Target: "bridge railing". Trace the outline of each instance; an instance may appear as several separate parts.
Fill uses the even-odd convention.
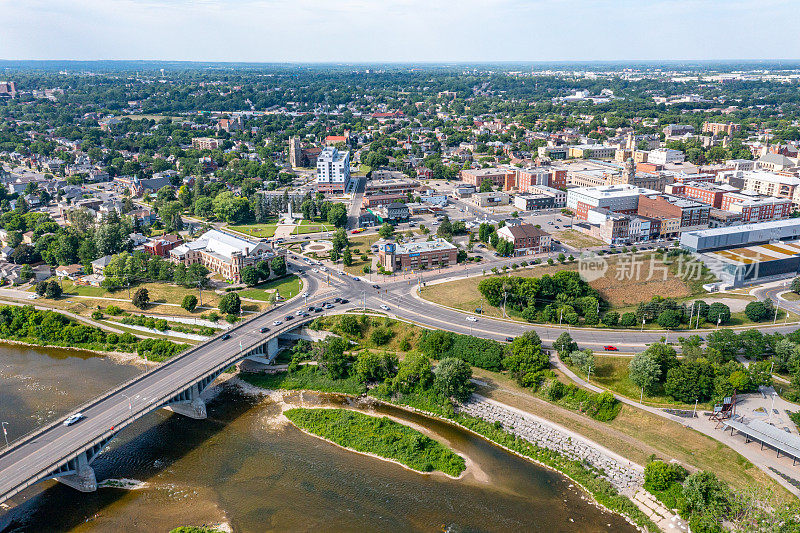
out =
[[[221,332],[202,343],[192,347],[152,369],[141,374],[113,388],[75,408],[61,417],[46,425],[31,431],[9,442],[8,446],[0,453],[0,458],[6,455],[14,449],[62,424],[72,413],[84,411],[89,409],[128,387],[163,369],[175,364],[204,346],[225,334],[243,328],[252,322],[282,307],[285,304],[279,304],[251,317],[232,328]]]

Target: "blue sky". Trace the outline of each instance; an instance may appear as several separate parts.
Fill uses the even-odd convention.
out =
[[[0,0],[0,59],[156,59],[216,61],[503,61],[723,59],[800,59],[800,10],[793,0],[282,0]]]

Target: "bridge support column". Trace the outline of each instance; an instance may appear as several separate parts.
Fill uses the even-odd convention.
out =
[[[74,459],[75,463],[75,473],[57,477],[56,480],[72,488],[82,492],[93,492],[97,490],[97,483],[95,473],[88,461],[87,453],[83,452]]]
[[[278,337],[273,337],[268,340],[267,343],[261,346],[245,358],[262,364],[271,364],[279,350],[279,344]]]
[[[206,405],[204,401],[200,396],[200,392],[196,384],[186,391],[187,400],[170,404],[164,408],[171,410],[176,413],[195,419],[207,419]]]

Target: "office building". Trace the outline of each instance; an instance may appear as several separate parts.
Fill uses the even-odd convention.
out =
[[[378,258],[380,266],[386,271],[393,272],[406,272],[421,269],[425,269],[455,265],[457,261],[457,248],[449,242],[443,239],[436,239],[431,241],[404,243],[386,242],[379,245],[379,254]]]
[[[317,190],[321,192],[332,193],[343,193],[347,190],[350,180],[350,157],[347,151],[341,152],[334,147],[327,147],[322,150],[317,159],[316,170],[316,182]]]

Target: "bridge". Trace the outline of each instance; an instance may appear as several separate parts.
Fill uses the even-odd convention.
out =
[[[563,331],[569,331],[582,348],[600,349],[606,344],[641,350],[648,344],[659,341],[666,333],[657,331],[581,329],[536,325],[482,317],[476,322],[466,321],[464,312],[432,304],[415,296],[417,280],[411,277],[382,282],[382,287],[376,288],[369,282],[338,273],[313,273],[307,269],[304,275],[305,287],[311,298],[298,298],[259,315],[228,330],[226,340],[219,335],[176,356],[159,366],[90,401],[72,412],[81,412],[86,418],[71,426],[64,426],[62,418],[13,443],[0,454],[0,504],[37,482],[52,478],[82,491],[96,491],[97,484],[91,464],[119,432],[136,420],[157,409],[165,408],[192,418],[206,418],[206,409],[200,394],[226,369],[245,358],[269,360],[277,353],[278,338],[313,318],[285,320],[285,315],[294,314],[306,305],[335,295],[350,299],[350,303],[336,311],[361,307],[374,310],[387,306],[386,314],[425,327],[502,340],[533,330],[539,334],[545,344],[551,344]],[[795,329],[789,327],[763,328],[783,332]],[[302,263],[291,261],[293,268],[306,268]],[[428,280],[453,274],[432,274]],[[326,284],[326,295],[319,292],[321,284]],[[282,320],[284,324],[273,326],[274,320]],[[271,328],[268,332],[260,333],[262,327]]]

